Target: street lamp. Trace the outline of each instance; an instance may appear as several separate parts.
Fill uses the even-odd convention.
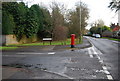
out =
[[[80,1],[80,33],[79,31],[80,35],[79,42],[80,44],[82,37],[81,26],[81,0]]]

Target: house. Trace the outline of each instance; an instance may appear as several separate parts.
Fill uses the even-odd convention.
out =
[[[116,24],[118,25],[112,24],[111,27],[113,34],[112,36],[115,37],[119,38],[120,36],[119,37],[120,29],[119,23]]]
[[[120,26],[116,25],[112,30],[114,32],[119,31],[120,30]]]
[[[118,31],[120,30],[120,27],[118,22],[117,25],[113,24],[112,24],[110,28],[111,28],[113,32]]]
[[[116,23],[112,24],[111,24],[110,28],[113,29],[114,29],[116,25],[114,24]]]

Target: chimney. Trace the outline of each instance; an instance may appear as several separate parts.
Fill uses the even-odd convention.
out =
[[[117,26],[119,26],[119,23],[117,23]]]

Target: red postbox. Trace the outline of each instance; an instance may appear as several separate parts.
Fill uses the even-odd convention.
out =
[[[74,48],[75,46],[74,47],[75,43],[75,34],[71,34],[71,48]]]

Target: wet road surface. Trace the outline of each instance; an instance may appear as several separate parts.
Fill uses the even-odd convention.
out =
[[[89,40],[101,53],[98,54],[102,62],[103,60],[103,63],[102,63],[108,70],[111,74],[114,79],[118,79],[118,71],[119,73],[118,69],[119,63],[118,61],[119,61],[118,57],[119,59],[119,54],[120,42],[115,41],[106,39],[99,38],[87,37]]]
[[[39,46],[37,47],[30,47],[23,49],[25,50],[19,51],[3,52],[3,79],[111,79],[109,80],[118,78],[117,77],[117,64],[116,61],[118,60],[113,58],[117,58],[116,54],[113,55],[111,52],[111,54],[107,53],[104,54],[104,52],[110,52],[105,50],[95,48],[100,46],[94,46],[86,48],[82,48],[82,49],[79,48],[72,51],[70,50],[72,49],[67,49],[58,51],[54,50],[55,46],[49,46],[45,47],[48,49],[41,49],[41,47]],[[104,41],[103,39],[87,38],[92,42],[93,46],[94,44],[97,45],[96,42],[96,40],[100,40]],[[118,45],[114,44],[115,48],[114,47],[115,53],[117,53],[116,46]],[[114,66],[114,70],[113,68]],[[14,71],[11,71],[12,70]]]

